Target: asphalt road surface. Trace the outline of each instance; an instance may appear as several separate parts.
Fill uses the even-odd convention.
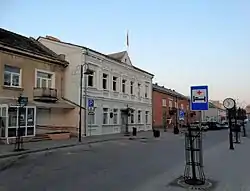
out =
[[[0,191],[26,191],[28,190],[43,191],[130,191],[142,185],[159,174],[166,172],[171,168],[184,162],[184,137],[179,135],[175,136],[167,134],[159,139],[151,138],[147,140],[125,140],[94,144],[90,146],[83,146],[57,150],[57,151],[34,154],[21,159],[5,170],[0,172]],[[228,139],[228,130],[221,130],[219,131],[213,131],[205,133],[203,146],[205,150],[214,147],[218,144]]]

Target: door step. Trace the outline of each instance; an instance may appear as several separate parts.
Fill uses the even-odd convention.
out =
[[[37,135],[31,139],[26,142],[37,142],[41,141],[52,140],[47,134],[39,134]]]

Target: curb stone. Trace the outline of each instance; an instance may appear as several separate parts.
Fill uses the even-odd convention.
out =
[[[5,170],[9,168],[15,164],[20,159],[22,159],[28,156],[29,154],[42,152],[45,151],[49,151],[56,150],[62,148],[66,148],[78,146],[85,145],[93,143],[99,143],[111,141],[120,140],[130,140],[131,137],[118,137],[120,138],[115,138],[99,140],[95,140],[86,142],[69,144],[65,145],[56,146],[52,147],[48,147],[44,148],[36,149],[29,150],[12,153],[4,154],[0,155],[0,172]],[[136,137],[135,140],[143,139],[147,139],[147,137]]]
[[[0,159],[4,159],[13,157],[18,156],[20,157],[21,156],[29,154],[41,152],[46,151],[54,150],[62,148],[66,148],[73,147],[77,146],[90,144],[93,143],[98,143],[112,141],[126,139],[128,139],[128,137],[121,137],[117,138],[112,138],[100,140],[96,140],[85,142],[79,143],[67,144],[58,146],[54,146],[43,148],[34,149],[17,152],[14,152],[0,155]]]

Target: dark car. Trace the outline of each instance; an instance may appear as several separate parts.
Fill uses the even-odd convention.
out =
[[[217,122],[207,122],[208,128],[210,130],[220,130],[222,128],[220,124]]]

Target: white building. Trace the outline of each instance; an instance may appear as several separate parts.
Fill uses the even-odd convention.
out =
[[[93,73],[89,75],[85,75],[86,88],[87,100],[93,99],[95,107],[94,115],[87,115],[88,123],[86,130],[86,132],[82,125],[84,135],[98,135],[124,132],[126,127],[126,121],[129,120],[128,125],[130,132],[132,127],[135,127],[139,130],[148,130],[152,129],[152,125],[151,121],[152,117],[152,81],[153,75],[132,65],[131,61],[126,51],[107,55],[98,52],[85,47],[68,43],[62,42],[52,37],[39,37],[38,40],[43,44],[56,53],[65,55],[66,60],[70,63],[65,74],[65,85],[64,92],[65,98],[79,105],[80,83],[80,65],[84,65],[86,70],[87,68]],[[122,111],[128,107],[133,109],[129,118]],[[84,105],[84,103],[84,91],[82,100]]]

